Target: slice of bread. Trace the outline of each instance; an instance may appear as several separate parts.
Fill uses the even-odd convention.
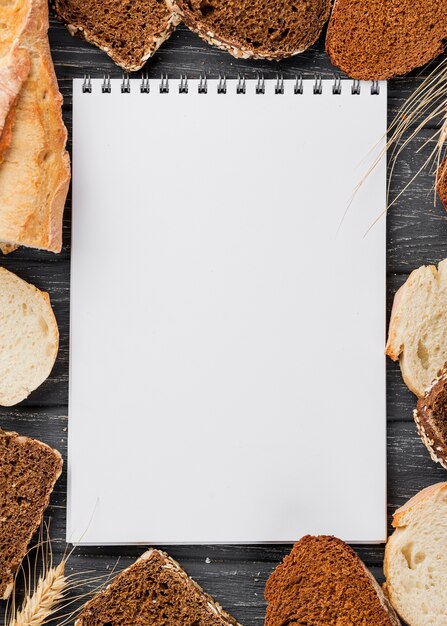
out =
[[[447,39],[447,3],[442,0],[424,0],[415,2],[411,0],[400,0],[396,2],[380,0],[335,0],[326,38],[326,49],[333,63],[353,78],[363,80],[383,80],[402,75],[440,55],[444,50],[443,40]]]
[[[132,565],[117,576],[107,588],[88,602],[76,622],[74,626],[124,626],[149,624],[153,626],[179,625],[184,626],[238,626],[237,621],[228,614],[187,575],[180,565],[166,554],[158,550],[151,549],[146,552]]]
[[[447,363],[446,363],[430,387],[418,401],[416,409],[414,411],[414,418],[417,426],[418,432],[430,453],[432,459],[447,469]]]
[[[386,589],[392,605],[409,626],[441,626],[447,624],[446,584],[447,580],[447,483],[443,482],[424,489],[393,514],[393,525],[395,530],[388,540],[385,551],[384,568],[386,579]]]
[[[4,268],[0,268],[0,406],[12,406],[23,400],[49,376],[57,356],[59,335],[56,321],[48,295]]]
[[[265,589],[265,598],[268,603],[265,626],[282,626],[289,624],[312,626],[397,626],[401,623],[378,584],[352,549],[338,538],[327,536],[304,536],[293,548],[291,552],[275,570],[268,580]]]
[[[434,266],[423,266],[413,271],[402,287],[396,292],[391,315],[386,353],[394,360],[399,359],[403,378],[409,389],[419,397],[422,397],[425,391],[431,384],[438,372],[447,360],[447,258],[439,263],[438,269]]]
[[[147,60],[171,34],[179,22],[178,16],[169,9],[164,0],[135,0],[131,3],[121,2],[114,0],[53,0],[54,8],[57,16],[66,24],[71,35],[78,34],[104,51],[120,66],[129,71],[135,71],[141,68]]]
[[[15,104],[23,84],[29,75],[31,63],[28,51],[14,46],[10,53],[0,59],[0,165],[3,160],[3,156],[11,141],[13,124],[15,119]]]
[[[21,436],[14,432],[5,432],[0,429],[0,599],[7,599],[12,591],[14,576],[26,552],[28,544],[41,523],[43,513],[47,506],[55,483],[62,471],[62,459],[59,453],[45,444],[33,439]]]
[[[263,0],[241,0],[237,2],[230,0],[166,0],[169,6],[178,13],[188,27],[209,43],[227,51],[236,57],[274,60],[291,56],[304,51],[317,40],[330,14],[331,0],[279,0],[275,2],[267,2]]]
[[[30,73],[20,92],[15,105],[15,121],[12,131],[10,145],[4,153],[0,169],[0,242],[7,245],[5,252],[18,245],[22,245],[59,252],[62,244],[62,216],[70,178],[69,156],[65,149],[67,134],[61,115],[62,98],[59,92],[50,53],[47,35],[48,25],[48,6],[46,0],[13,0],[0,4],[0,22],[8,23],[7,9],[14,8],[16,14],[21,16],[21,24],[17,26],[19,47],[29,53],[31,60]]]
[[[437,182],[437,192],[446,210],[447,210],[447,156],[439,166],[439,170]]]

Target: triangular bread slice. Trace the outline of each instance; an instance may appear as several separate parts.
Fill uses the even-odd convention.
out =
[[[443,482],[424,489],[412,498],[393,514],[393,526],[395,530],[388,540],[385,551],[384,568],[386,579],[386,589],[392,605],[409,626],[439,626],[447,624],[446,584],[447,580],[447,483]]]
[[[394,360],[399,360],[403,378],[409,389],[420,398],[435,378],[438,372],[447,360],[447,258],[439,263],[438,268],[432,265],[420,267],[412,272],[407,280],[395,295],[390,321],[386,353]]]
[[[439,167],[439,171],[438,172],[436,189],[439,196],[446,210],[447,210],[447,156],[442,162]]]
[[[52,369],[57,355],[59,337],[57,324],[48,295],[4,268],[0,268],[0,406],[12,406],[23,400],[48,377]]]
[[[447,469],[447,362],[429,388],[419,400],[413,414],[417,427],[419,435],[430,453],[432,459]]]
[[[169,9],[164,0],[135,0],[131,3],[121,2],[114,0],[52,0],[56,14],[66,25],[71,35],[77,34],[105,51],[119,66],[129,71],[135,71],[141,68],[149,58],[171,34],[179,22],[178,16]]]
[[[329,536],[305,536],[295,544],[291,552],[275,570],[268,580],[265,589],[265,598],[268,603],[265,626],[303,625],[310,626],[397,626],[401,623],[378,584],[352,549],[339,539]]]
[[[62,459],[59,453],[42,442],[26,437],[20,436],[14,432],[5,432],[0,429],[0,599],[7,599],[12,592],[14,576],[26,552],[28,544],[41,523],[44,511],[48,505],[51,493],[55,483],[62,471]]]
[[[14,47],[8,54],[0,58],[0,165],[3,160],[3,156],[11,141],[12,133],[15,117],[15,104],[21,89],[29,74],[31,65],[30,56],[28,51],[18,47]]]
[[[187,26],[207,42],[227,51],[236,57],[246,58],[278,60],[303,52],[317,40],[330,14],[331,0],[279,0],[275,2],[267,2],[263,0],[240,0],[236,2],[229,0],[166,0],[169,6],[178,13]]]
[[[116,626],[144,625],[159,626],[238,626],[237,621],[224,611],[221,606],[200,588],[198,584],[189,577],[179,564],[162,551],[151,549],[146,552],[132,565],[117,576],[108,587],[88,602],[75,623],[75,626],[105,626],[109,624]]]
[[[0,5],[0,21],[6,23],[11,19],[11,10],[22,17],[17,27],[19,47],[29,53],[31,60],[31,69],[15,103],[15,120],[9,146],[3,155],[3,161],[0,166],[0,243],[8,244],[5,252],[18,245],[44,249],[56,252],[60,251],[62,243],[62,216],[70,178],[69,156],[65,149],[67,132],[62,120],[61,111],[62,98],[59,92],[50,53],[47,35],[48,25],[48,0],[14,0]]]
[[[400,0],[396,2],[388,0],[335,0],[326,38],[326,48],[333,64],[355,79],[366,80],[383,80],[406,74],[413,69],[423,65],[444,52],[444,41],[447,37],[447,2],[443,0]]]

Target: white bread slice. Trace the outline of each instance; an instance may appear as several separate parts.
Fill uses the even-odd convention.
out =
[[[19,47],[28,52],[31,58],[31,71],[17,98],[15,109],[15,120],[10,143],[0,167],[0,242],[8,244],[7,251],[13,246],[22,245],[59,252],[62,244],[62,215],[70,178],[69,156],[65,149],[67,132],[62,120],[61,111],[62,98],[59,92],[50,53],[47,35],[48,25],[48,6],[46,0],[12,0],[0,4],[0,22],[8,23],[11,10],[21,17],[16,26]]]
[[[55,361],[58,350],[59,336],[57,324],[48,295],[4,268],[0,268],[0,406],[12,406],[23,400],[49,376]]]
[[[31,63],[28,51],[14,46],[10,53],[0,59],[0,164],[3,159],[3,155],[10,143],[15,116],[15,104],[23,84],[27,78],[29,74]]]
[[[384,571],[386,578],[386,590],[392,605],[409,626],[447,626],[447,483],[443,482],[424,489],[394,513],[393,520],[394,532],[389,538],[385,549]]]
[[[435,378],[438,372],[447,360],[447,259],[443,259],[438,266],[423,266],[413,271],[402,287],[396,292],[391,315],[386,353],[394,360],[399,359],[403,378],[409,389],[420,398]]]

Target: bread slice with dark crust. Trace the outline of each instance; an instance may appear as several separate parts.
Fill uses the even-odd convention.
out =
[[[445,208],[447,211],[447,156],[442,162],[439,167],[437,182],[437,187],[436,185],[437,192]]]
[[[295,544],[291,552],[275,570],[268,580],[265,589],[265,598],[268,603],[265,626],[283,626],[287,624],[313,626],[398,626],[400,621],[378,584],[351,548],[339,539],[329,536],[305,536]]]
[[[14,576],[26,552],[28,544],[40,525],[44,511],[47,507],[55,483],[62,471],[62,459],[59,453],[42,442],[10,432],[5,432],[0,429],[0,599],[7,599],[12,591]]]
[[[179,564],[162,551],[151,549],[146,552],[132,565],[117,576],[108,587],[88,602],[76,622],[74,626],[148,626],[239,626],[236,620],[227,613],[186,574]]]
[[[278,0],[274,3],[263,0],[240,0],[236,3],[232,0],[166,0],[169,6],[178,13],[188,27],[209,43],[230,52],[234,57],[277,60],[303,52],[317,40],[325,23],[329,17],[332,0]]]
[[[447,469],[447,363],[446,363],[424,395],[418,400],[416,408],[414,411],[414,417],[419,434],[430,453],[432,459]]]
[[[53,5],[57,16],[66,24],[71,35],[77,34],[102,49],[121,67],[129,71],[135,71],[141,68],[147,60],[171,34],[179,22],[178,16],[169,9],[164,0],[134,0],[130,2],[117,2],[113,0],[53,0]]]
[[[447,3],[443,0],[335,0],[326,38],[326,48],[333,64],[355,79],[368,80],[382,80],[405,74],[417,67],[421,66],[444,52],[444,41],[447,37]]]

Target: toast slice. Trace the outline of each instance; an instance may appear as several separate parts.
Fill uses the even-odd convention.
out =
[[[418,401],[414,414],[414,418],[417,426],[418,432],[427,448],[430,453],[432,459],[447,469],[447,363],[446,363],[430,387]]]
[[[0,6],[0,21],[8,20],[8,15],[3,14],[12,7],[21,18],[17,36],[19,48],[28,53],[31,60],[30,73],[19,94],[15,106],[15,119],[9,146],[3,154],[3,161],[0,166],[0,243],[7,244],[5,252],[19,245],[44,249],[56,252],[61,251],[62,239],[62,216],[70,178],[69,156],[65,149],[67,132],[62,120],[61,111],[62,98],[59,92],[50,53],[47,35],[48,25],[48,8],[46,0],[12,0]]]
[[[234,618],[228,614],[187,575],[180,565],[166,554],[158,550],[151,549],[146,552],[132,565],[117,576],[107,588],[88,602],[75,623],[75,626],[105,626],[109,624],[116,626],[164,626],[168,625],[195,626],[239,626]]]
[[[57,356],[59,336],[57,324],[48,295],[4,268],[0,268],[0,406],[12,406],[23,400],[49,376]]]
[[[315,626],[398,626],[400,622],[380,587],[352,549],[339,539],[329,536],[305,536],[295,544],[291,552],[275,570],[268,580],[265,589],[265,598],[268,603],[265,626],[283,626],[287,624]]]
[[[437,184],[436,186],[437,192],[445,208],[447,211],[447,156],[439,166],[439,170],[437,178]]]
[[[119,2],[115,0],[53,0],[54,8],[57,16],[66,24],[71,35],[78,34],[104,51],[114,60],[116,64],[129,71],[135,71],[141,68],[149,57],[153,55],[163,42],[167,40],[179,22],[179,17],[169,9],[164,0],[137,0],[131,3]]]
[[[14,432],[5,432],[0,429],[0,599],[7,599],[13,588],[14,575],[26,553],[28,544],[41,523],[44,511],[48,505],[51,492],[62,470],[62,459],[59,453],[45,444],[31,438],[20,436]]]
[[[20,91],[30,72],[31,61],[28,51],[14,46],[10,53],[0,59],[0,165],[3,160],[3,156],[11,141],[13,124],[15,119],[15,104]]]
[[[439,263],[438,268],[434,266],[423,266],[412,272],[406,282],[395,294],[389,327],[386,354],[394,360],[399,360],[403,378],[409,389],[419,397],[423,396],[425,391],[436,377],[438,372],[447,360],[447,258]]]
[[[440,626],[447,623],[446,581],[447,561],[447,552],[445,548],[447,544],[447,483],[443,482],[424,489],[393,514],[393,523],[395,530],[388,540],[385,551],[384,568],[386,579],[386,589],[392,604],[401,617],[411,626]]]
[[[277,60],[303,52],[317,40],[329,16],[332,0],[296,0],[292,3],[288,0],[269,1],[259,0],[241,0],[237,3],[230,0],[166,0],[169,6],[179,14],[187,26],[207,42],[229,52],[235,57]]]
[[[380,0],[335,0],[326,38],[326,49],[333,64],[355,79],[366,80],[383,80],[406,74],[414,68],[421,66],[444,52],[444,41],[447,37],[447,3],[439,0],[426,0],[415,2],[411,0],[400,0],[396,2]]]

